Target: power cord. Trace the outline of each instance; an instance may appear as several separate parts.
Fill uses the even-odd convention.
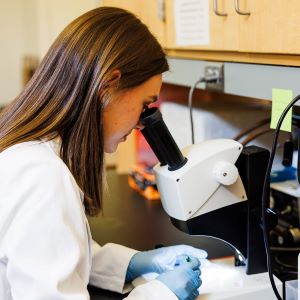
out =
[[[276,256],[275,257],[275,262],[280,266],[284,268],[294,270],[292,271],[297,271],[297,266],[288,264],[283,262],[279,257],[279,255],[278,255]]]
[[[192,144],[194,144],[195,143],[194,130],[193,113],[192,115],[193,107],[192,103],[193,99],[193,94],[195,89],[200,83],[205,82],[204,76],[197,81],[195,82],[193,86],[192,85],[189,91],[188,99],[189,115],[190,119],[191,133]]]
[[[290,248],[284,247],[270,247],[270,250],[274,252],[283,252],[300,253],[300,248],[298,247],[288,247]]]
[[[262,212],[263,230],[263,234],[266,253],[267,258],[267,262],[268,272],[272,288],[278,300],[282,300],[282,299],[276,287],[274,280],[272,269],[270,247],[268,234],[267,227],[267,208],[269,200],[268,197],[269,177],[270,179],[271,170],[275,155],[280,128],[285,117],[288,112],[293,106],[300,98],[300,95],[298,95],[290,102],[281,115],[277,124],[273,140],[269,161],[267,167],[263,188],[262,201]]]
[[[262,129],[251,134],[249,134],[249,136],[243,141],[240,143],[244,146],[246,145],[255,139],[267,133],[272,132],[275,130],[268,128],[264,128],[266,129]]]
[[[271,119],[270,117],[263,119],[259,121],[255,124],[247,128],[242,131],[237,135],[233,138],[233,139],[237,141],[241,138],[259,128],[270,123]]]
[[[192,105],[193,99],[193,95],[194,91],[199,84],[202,83],[208,83],[219,82],[221,79],[221,74],[217,71],[216,70],[214,71],[208,75],[202,77],[198,80],[190,87],[188,97],[188,101],[189,113],[191,130],[191,134],[192,144],[196,143],[195,142],[194,128],[193,115],[193,103]]]

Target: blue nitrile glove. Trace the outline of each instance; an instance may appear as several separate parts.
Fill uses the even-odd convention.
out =
[[[166,285],[180,300],[194,300],[199,294],[198,289],[202,283],[200,277],[200,269],[199,271],[200,264],[198,259],[190,257],[188,263],[187,261],[183,262],[173,270],[164,272],[155,279],[160,281]]]
[[[188,257],[194,257],[200,260],[205,260],[207,256],[207,252],[203,250],[198,249],[191,246],[183,245],[178,245],[174,246],[164,247],[152,250],[140,252],[136,253],[131,259],[127,271],[126,278],[126,282],[132,281],[134,279],[144,274],[152,272],[159,273],[159,274],[168,270],[172,270],[178,263],[178,262],[183,256]]]

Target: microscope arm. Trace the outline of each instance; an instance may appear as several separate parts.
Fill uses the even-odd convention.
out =
[[[156,175],[157,185],[161,195],[162,204],[168,215],[176,219],[184,221],[202,214],[239,202],[247,200],[242,181],[239,176],[238,171],[234,164],[238,158],[242,150],[242,145],[234,140],[223,139],[205,141],[196,145],[192,145],[182,150],[183,155],[187,160],[186,164],[177,170],[170,171],[167,166],[156,165],[154,169]]]

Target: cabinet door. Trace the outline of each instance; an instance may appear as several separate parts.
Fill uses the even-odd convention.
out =
[[[300,54],[300,20],[299,16],[300,8],[300,0],[239,0],[239,4],[244,7],[242,9],[250,12],[250,16],[239,16],[239,29],[240,27],[239,39],[240,43],[239,50],[243,52],[273,53],[292,54]]]
[[[119,7],[127,10],[132,12],[136,15],[147,25],[150,30],[163,46],[165,42],[165,35],[164,12],[164,4],[163,0],[149,0],[145,1],[137,0],[101,0],[101,6],[108,6]]]
[[[209,50],[238,51],[239,23],[239,19],[238,19],[234,9],[234,0],[231,1],[227,0],[201,0],[204,1],[208,1],[209,8],[209,43],[205,45],[200,45],[178,46],[176,42],[175,19],[175,6],[174,4],[175,0],[165,0],[166,10],[166,48],[173,49]],[[221,14],[226,14],[226,16],[219,15]]]

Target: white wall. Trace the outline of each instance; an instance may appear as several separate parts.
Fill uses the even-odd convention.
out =
[[[63,30],[66,25],[74,19],[85,12],[96,7],[99,2],[100,1],[92,0],[35,0],[36,2],[38,21],[38,32],[39,48],[39,52],[41,56],[45,55],[49,47],[55,39],[59,33]]]
[[[22,58],[26,55],[32,55],[42,57],[58,34],[70,21],[86,11],[94,8],[99,5],[99,0],[9,0],[0,0],[0,106],[4,105],[10,102],[22,89]]]
[[[13,1],[0,0],[0,80],[0,105],[7,103],[17,95],[21,88],[22,81],[21,78],[22,56],[25,54],[35,54],[37,46],[35,27],[36,29],[35,9],[34,0],[11,0]]]

